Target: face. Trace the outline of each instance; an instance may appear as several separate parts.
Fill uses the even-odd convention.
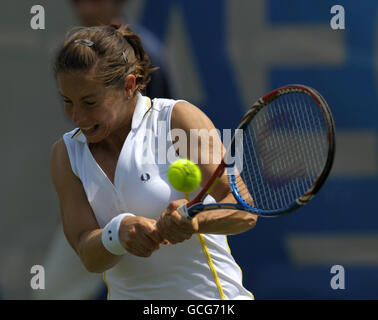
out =
[[[88,27],[103,24],[110,24],[112,20],[118,13],[119,9],[119,5],[113,0],[72,0],[74,7],[77,14],[83,25]]]
[[[62,73],[58,75],[59,91],[63,98],[65,112],[74,124],[81,129],[86,138],[88,143],[97,143],[109,137],[113,134],[127,129],[131,122],[132,114],[132,109],[130,103],[131,100],[127,98],[128,94],[127,90],[107,88],[101,83],[94,80],[91,73]]]

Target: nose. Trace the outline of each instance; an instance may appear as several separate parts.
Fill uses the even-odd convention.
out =
[[[81,125],[86,123],[88,118],[85,111],[81,108],[76,106],[74,106],[72,110],[71,119],[76,125],[80,127]]]

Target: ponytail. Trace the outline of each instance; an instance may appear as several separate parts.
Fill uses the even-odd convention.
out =
[[[151,68],[150,60],[144,49],[141,41],[138,35],[132,31],[128,25],[120,25],[122,26],[111,25],[86,28],[80,27],[70,31],[56,57],[54,68],[55,75],[64,72],[73,72],[75,71],[88,72],[94,69],[96,79],[103,82],[106,87],[116,87],[121,88],[124,84],[124,80],[127,75],[132,74],[136,77],[136,87],[137,91],[141,91],[146,87],[150,80],[150,74],[158,68]]]

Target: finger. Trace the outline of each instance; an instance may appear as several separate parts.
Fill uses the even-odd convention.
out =
[[[155,229],[148,233],[146,233],[146,237],[147,237],[156,244],[160,244],[160,243],[164,242],[164,239],[160,234],[157,229],[156,227]]]
[[[138,256],[147,257],[151,255],[154,250],[158,249],[160,245],[159,243],[157,244],[150,239],[145,235],[144,234],[140,234],[128,243],[126,248],[129,252]]]
[[[197,231],[192,222],[192,221],[187,219],[183,217],[176,211],[174,212],[172,212],[170,216],[171,217],[170,222],[171,220],[172,225],[175,229],[176,230],[182,233],[191,234],[192,234]]]
[[[158,242],[165,244],[165,245],[169,244],[169,241],[163,237],[159,231],[160,230],[162,229],[162,223],[160,218],[154,225],[155,229],[154,234],[156,234],[156,235],[160,241]]]
[[[131,253],[136,256],[146,258],[151,256],[153,252],[153,251],[136,250],[135,251]]]
[[[140,246],[140,247],[133,248],[133,254],[140,257],[147,257],[151,256],[151,255],[155,250],[148,249],[144,247]]]
[[[167,239],[168,234],[169,236],[170,223],[169,219],[166,215],[162,215],[158,221],[156,225],[156,227],[157,231],[162,239]]]
[[[174,239],[172,229],[172,223],[169,218],[170,217],[164,217],[160,219],[158,224],[157,225],[157,230],[161,238],[165,239],[170,242],[174,241]]]
[[[162,238],[166,239],[170,242],[177,242],[179,232],[177,232],[177,226],[173,223],[169,217],[165,217],[162,221],[159,227],[160,227],[159,230],[158,230]]]
[[[152,251],[158,249],[160,245],[160,241],[161,243],[163,240],[163,239],[155,241],[152,237],[151,239],[149,232],[148,234],[142,234],[141,237],[140,246],[144,249],[148,251]]]
[[[170,202],[167,208],[167,210],[168,212],[172,212],[176,210],[182,205],[188,202],[186,199],[179,199],[181,200],[177,200]]]
[[[181,232],[178,230],[170,229],[169,233],[167,234],[167,238],[169,241],[169,242],[173,244],[181,242],[190,238],[191,236],[191,234],[189,233],[185,233]]]
[[[171,240],[170,238],[170,243],[173,244],[175,244],[183,242],[186,240],[189,240],[191,237],[191,235],[185,235],[181,234],[181,235],[174,237],[173,236]]]
[[[146,254],[143,249],[137,246],[129,245],[126,248],[126,249],[130,254],[141,257],[146,257]]]
[[[169,214],[170,213],[174,211],[178,208],[175,203],[176,202],[171,202],[168,206],[166,210]]]
[[[165,238],[171,243],[176,243],[181,242],[190,238],[192,235],[191,229],[187,230],[188,228],[183,227],[182,224],[169,214],[163,217],[163,218],[159,220],[158,226],[158,230],[160,234],[163,238]]]

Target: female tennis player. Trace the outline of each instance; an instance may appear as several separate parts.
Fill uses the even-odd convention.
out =
[[[108,286],[108,299],[253,299],[253,295],[243,287],[241,271],[234,260],[228,247],[226,235],[240,233],[255,227],[257,216],[234,210],[223,210],[201,213],[191,220],[182,217],[176,209],[186,201],[181,193],[173,189],[167,180],[168,162],[162,163],[160,156],[173,148],[178,157],[191,158],[190,130],[194,129],[212,131],[214,126],[204,113],[188,102],[159,98],[152,100],[141,94],[147,83],[152,69],[138,36],[127,26],[101,26],[89,28],[77,28],[67,36],[56,57],[55,72],[65,111],[76,127],[52,146],[50,162],[52,180],[58,194],[64,231],[68,241],[89,272],[103,273],[104,280]],[[200,150],[198,160],[204,184],[218,165],[211,156],[214,149],[222,150],[221,140],[217,137],[209,140],[208,146],[201,144],[201,139],[194,145]],[[225,176],[215,187],[206,201],[234,202]],[[173,129],[181,130],[189,138],[184,148],[177,148],[171,133]],[[210,162],[201,164],[201,156],[206,151],[210,156]],[[165,145],[158,143],[162,136],[169,138]]]

